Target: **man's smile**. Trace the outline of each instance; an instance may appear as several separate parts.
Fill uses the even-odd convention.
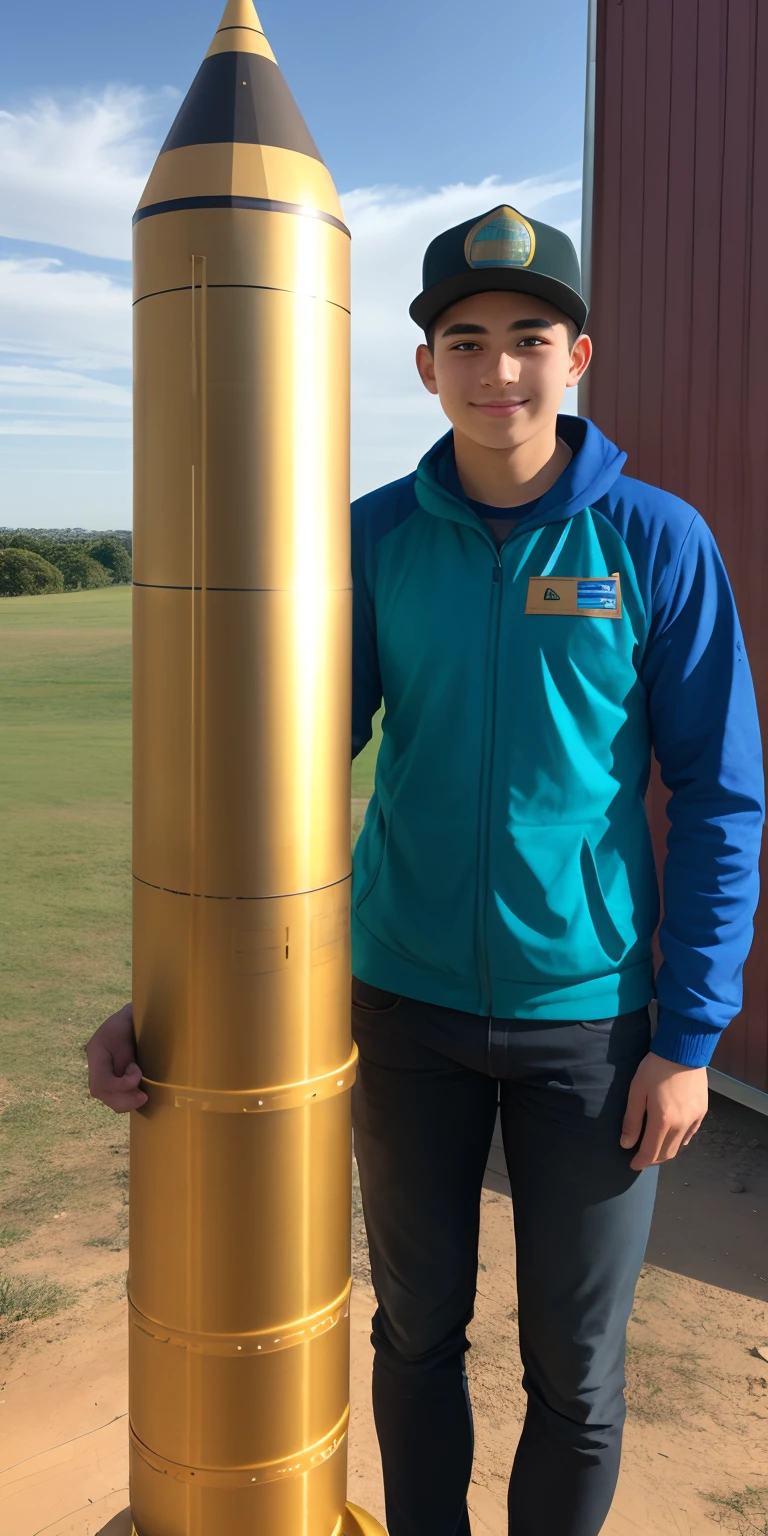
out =
[[[526,400],[497,400],[478,403],[472,403],[473,407],[485,415],[492,418],[507,418],[517,414],[527,402]]]

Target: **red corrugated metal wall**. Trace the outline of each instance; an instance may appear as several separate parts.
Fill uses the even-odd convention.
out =
[[[598,0],[597,79],[591,333],[596,349],[589,394],[589,414],[629,455],[628,471],[681,496],[700,509],[716,536],[735,589],[768,741],[768,0]],[[745,975],[745,1009],[726,1034],[714,1063],[723,1071],[768,1090],[768,888],[758,918],[755,943]],[[657,787],[654,797],[655,832],[662,839],[663,803]]]

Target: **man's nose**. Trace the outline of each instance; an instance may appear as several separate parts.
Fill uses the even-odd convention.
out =
[[[520,375],[520,368],[519,361],[504,351],[495,360],[483,374],[482,383],[490,387],[497,387],[518,382]]]

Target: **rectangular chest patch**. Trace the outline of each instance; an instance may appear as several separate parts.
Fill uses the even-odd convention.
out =
[[[619,620],[622,615],[620,576],[616,573],[608,577],[530,577],[529,582],[525,615],[585,617]]]

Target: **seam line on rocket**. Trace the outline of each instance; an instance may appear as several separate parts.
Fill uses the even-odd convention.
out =
[[[340,309],[344,314],[350,314],[349,308],[329,298],[315,294],[306,294],[295,289],[279,287],[275,285],[234,283],[207,283],[208,290],[224,290],[222,289],[264,291],[282,293],[286,293],[293,297],[310,297]],[[153,297],[163,296],[170,293],[183,292],[192,292],[192,283],[149,292],[133,300],[133,307]]]
[[[133,225],[149,217],[177,211],[213,208],[272,212],[305,217],[325,222],[351,238],[350,231],[344,223],[332,215],[314,207],[271,199],[223,194],[211,194],[166,200],[137,209],[132,220]]]
[[[288,593],[295,592],[296,588],[292,586],[281,587],[275,586],[261,587],[225,586],[218,586],[195,584],[177,584],[133,582],[132,586],[147,590],[195,592],[268,593]],[[324,589],[327,594],[341,592],[349,592],[353,591],[351,582],[342,586],[334,587],[329,586]]]
[[[200,892],[183,891],[150,882],[134,873],[132,879],[151,889],[194,899],[221,901],[270,901],[283,900],[290,897],[315,895],[319,892],[333,889],[348,882],[351,877],[351,870],[339,879],[320,886],[293,891],[276,892],[260,896],[222,895]]]

